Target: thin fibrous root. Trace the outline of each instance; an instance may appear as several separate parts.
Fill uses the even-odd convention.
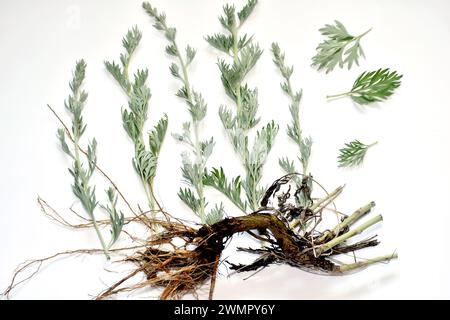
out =
[[[57,253],[43,258],[28,260],[19,265],[14,272],[12,279],[10,283],[6,289],[1,295],[6,296],[6,298],[9,298],[11,292],[18,286],[29,280],[38,273],[43,263],[61,257],[65,256],[69,256],[81,254],[103,254],[103,249],[77,249],[75,250],[70,250]],[[112,252],[116,252],[130,250],[134,250],[142,248],[144,246],[131,246],[133,247],[119,248],[109,250]],[[25,272],[35,266],[35,270],[29,275],[24,278],[25,279],[18,280],[19,275]]]

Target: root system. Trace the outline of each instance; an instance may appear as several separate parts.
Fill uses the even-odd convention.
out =
[[[354,228],[353,225],[368,214],[375,205],[373,201],[347,216],[339,213],[332,206],[334,199],[343,191],[342,186],[318,200],[311,198],[311,189],[304,186],[311,185],[312,177],[290,174],[276,180],[268,190],[261,202],[261,208],[257,211],[245,216],[227,218],[215,224],[194,227],[173,217],[164,212],[164,220],[151,220],[152,224],[159,223],[161,231],[150,238],[141,246],[122,248],[115,251],[126,250],[131,253],[122,261],[135,264],[134,270],[98,295],[96,299],[104,299],[121,292],[147,287],[156,287],[161,289],[160,299],[178,299],[189,293],[194,294],[203,284],[210,283],[209,299],[213,297],[217,270],[224,249],[227,243],[234,235],[245,232],[260,241],[261,246],[257,248],[239,248],[238,250],[253,254],[257,257],[251,264],[236,264],[228,262],[230,268],[236,272],[258,271],[272,264],[284,264],[304,270],[318,273],[338,275],[379,262],[388,261],[397,257],[396,253],[369,259],[360,259],[348,264],[337,262],[334,256],[352,253],[379,243],[375,236],[351,243],[347,241],[383,219],[379,214]],[[40,265],[44,262],[62,254],[98,253],[102,250],[92,249],[61,253],[44,259],[30,261],[17,270],[12,281],[5,294],[9,294],[16,286],[29,278],[18,281],[18,275],[27,268]],[[66,226],[77,228],[88,228],[91,224],[72,225],[65,220],[41,199],[40,204],[48,216]],[[322,226],[327,220],[325,213],[338,218],[334,227],[323,230]],[[144,279],[132,285],[127,285],[128,280],[140,274],[145,275]],[[127,221],[139,223],[143,220],[135,216]],[[299,201],[306,198],[311,201]],[[305,207],[299,203],[306,203]]]

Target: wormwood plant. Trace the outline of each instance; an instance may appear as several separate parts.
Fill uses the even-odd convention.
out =
[[[349,70],[353,64],[359,65],[358,59],[365,56],[363,50],[360,44],[361,38],[371,31],[371,28],[358,36],[353,36],[349,33],[341,22],[335,20],[333,24],[326,24],[323,28],[319,29],[322,35],[326,37],[324,41],[318,45],[316,54],[312,59],[312,66],[317,68],[318,71],[325,69],[327,73],[331,72],[337,66],[343,68],[345,64]]]
[[[43,263],[64,255],[104,253],[108,255],[114,252],[120,253],[120,262],[134,264],[134,269],[97,295],[96,299],[104,299],[120,293],[148,287],[161,289],[160,299],[180,298],[187,294],[197,294],[197,289],[209,282],[209,299],[213,298],[218,265],[225,260],[234,272],[258,271],[272,264],[284,264],[314,273],[339,275],[377,263],[397,258],[396,252],[364,260],[355,253],[378,244],[375,236],[360,240],[354,238],[382,220],[382,215],[376,215],[360,223],[375,207],[373,200],[347,216],[336,209],[334,201],[344,190],[341,186],[328,193],[311,175],[308,168],[312,144],[311,138],[303,133],[300,120],[300,106],[302,91],[294,91],[291,84],[293,67],[285,64],[285,56],[275,42],[272,46],[273,59],[283,78],[281,88],[290,99],[291,122],[287,128],[287,135],[297,144],[302,171],[298,173],[293,161],[285,157],[278,161],[287,174],[273,182],[269,188],[262,188],[260,181],[263,167],[278,131],[278,125],[271,122],[257,131],[253,145],[249,146],[248,133],[258,125],[258,93],[244,82],[246,76],[253,68],[263,52],[250,36],[240,34],[240,30],[256,6],[257,0],[251,0],[238,12],[233,5],[225,5],[219,20],[227,32],[205,37],[208,42],[227,56],[229,60],[219,58],[218,63],[224,90],[236,106],[235,111],[221,105],[219,116],[231,142],[245,169],[245,177],[228,179],[222,168],[214,168],[208,172],[206,165],[214,145],[213,139],[200,140],[199,126],[206,114],[207,106],[200,93],[194,90],[189,80],[188,68],[195,56],[196,51],[188,45],[182,53],[176,41],[176,29],[166,25],[166,16],[147,3],[143,4],[144,11],[155,21],[155,28],[161,31],[169,42],[165,52],[176,60],[170,67],[171,74],[182,82],[182,86],[177,95],[186,102],[192,120],[183,124],[183,133],[173,135],[189,147],[190,152],[183,155],[182,175],[189,188],[180,189],[179,196],[202,221],[202,225],[192,225],[174,217],[157,204],[152,190],[159,152],[167,129],[167,117],[163,117],[149,133],[143,133],[148,114],[150,91],[146,84],[148,70],[138,70],[131,81],[128,71],[131,58],[141,39],[141,32],[135,27],[128,32],[123,41],[124,52],[120,57],[120,63],[105,62],[106,69],[113,75],[128,97],[128,107],[122,110],[123,126],[135,145],[134,167],[144,184],[150,208],[155,213],[148,224],[147,212],[136,213],[117,186],[97,164],[96,143],[93,139],[85,152],[79,144],[86,127],[81,114],[88,95],[81,89],[86,64],[81,60],[77,65],[70,87],[72,91],[65,106],[72,116],[72,130],[65,125],[57,132],[62,148],[74,161],[70,171],[74,179],[73,190],[88,213],[89,219],[79,224],[71,224],[40,198],[39,202],[46,216],[68,228],[95,228],[103,249],[81,249],[62,252],[43,258],[29,261],[19,267],[4,294],[9,295],[17,286],[30,278],[23,275],[28,269],[35,268],[34,276]],[[381,72],[360,76],[352,95],[366,101],[380,99],[392,91],[393,77]],[[238,249],[257,256],[250,264],[233,263],[222,257],[222,253],[231,237],[244,232],[258,240],[261,246]],[[203,192],[204,186],[210,186],[219,190],[246,214],[236,217],[222,219],[223,205],[216,205],[206,214],[207,204]],[[112,185],[107,191],[108,205],[98,205],[90,179],[95,171],[100,172]],[[342,164],[351,165],[361,162],[369,146],[356,141],[349,144],[342,151]],[[326,31],[341,48],[338,57],[345,53],[342,45],[354,41],[359,47],[359,37],[350,37],[340,23]],[[125,227],[136,223],[143,224],[148,232],[143,240]],[[126,217],[115,208],[120,197],[134,216]],[[110,225],[112,236],[108,244],[103,240],[99,225]],[[93,213],[100,206],[109,213],[109,219],[97,220]],[[110,249],[120,233],[126,235],[123,239],[129,242],[122,247]],[[338,258],[349,254],[352,261],[347,263]],[[328,67],[339,64],[339,58],[333,57]],[[323,189],[323,196],[312,195],[314,183],[314,191]],[[351,66],[350,61],[358,61],[353,57],[343,60]],[[74,145],[71,149],[66,141],[66,135]],[[86,156],[87,161],[83,166],[81,153]],[[390,86],[382,86],[386,82],[391,82]]]
[[[94,137],[88,144],[87,152],[83,152],[87,158],[87,162],[83,164],[80,153],[82,152],[80,145],[80,141],[86,129],[86,125],[83,120],[82,114],[88,95],[86,91],[82,90],[82,86],[85,76],[86,64],[84,60],[79,60],[76,65],[73,78],[69,85],[71,93],[65,102],[65,106],[72,118],[72,124],[71,131],[65,126],[57,130],[57,135],[61,145],[62,150],[73,160],[73,164],[69,171],[74,179],[72,187],[73,192],[80,201],[87,214],[96,232],[106,257],[110,258],[109,250],[118,238],[124,222],[124,214],[116,210],[117,197],[113,188],[111,187],[106,191],[109,201],[108,205],[100,205],[109,213],[111,238],[109,242],[105,242],[104,238],[99,228],[95,214],[99,204],[96,197],[96,191],[90,180],[93,175],[96,168],[97,156],[97,143]],[[73,148],[70,148],[66,141],[66,134],[73,144]],[[54,112],[50,106],[48,107]]]
[[[294,66],[287,66],[285,62],[285,54],[281,50],[277,43],[272,43],[271,47],[273,56],[273,61],[279,70],[284,80],[280,85],[282,90],[290,99],[291,103],[289,108],[291,116],[291,124],[287,126],[286,132],[289,137],[297,146],[299,150],[299,154],[298,159],[301,164],[303,177],[300,182],[299,177],[295,176],[293,178],[299,187],[299,191],[295,198],[298,205],[302,208],[308,208],[312,203],[310,196],[312,189],[312,178],[309,173],[308,168],[309,161],[311,154],[311,149],[313,142],[310,136],[304,136],[301,128],[300,117],[300,104],[302,96],[302,90],[294,91],[290,80],[294,70]],[[293,161],[287,157],[283,157],[278,160],[280,166],[286,174],[290,174],[300,172],[296,167]]]
[[[218,66],[221,73],[221,79],[226,93],[234,103],[236,107],[235,113],[226,106],[220,106],[219,114],[222,124],[235,151],[240,158],[245,170],[245,177],[242,181],[240,176],[228,180],[222,168],[214,168],[205,178],[205,183],[217,189],[230,199],[241,211],[246,212],[248,207],[252,212],[259,208],[259,203],[266,189],[260,185],[262,174],[262,168],[271,149],[279,128],[273,121],[257,131],[253,146],[249,147],[248,135],[250,130],[256,127],[260,120],[256,115],[258,108],[258,89],[251,89],[244,81],[245,77],[254,67],[263,52],[258,44],[254,42],[252,36],[240,35],[240,31],[257,4],[257,0],[251,0],[237,13],[234,5],[225,5],[223,9],[223,15],[218,18],[226,33],[218,33],[206,37],[207,42],[213,47],[225,54],[232,61],[228,62],[223,58],[218,58]],[[242,201],[241,194],[241,186],[244,191],[246,199]]]
[[[280,85],[283,92],[287,94],[291,101],[290,107],[289,107],[292,119],[291,120],[291,124],[287,126],[287,134],[299,149],[299,154],[298,159],[302,166],[302,171],[304,175],[308,175],[308,165],[313,141],[310,136],[304,137],[300,123],[300,104],[302,96],[302,90],[294,92],[290,79],[294,70],[294,66],[286,66],[285,61],[285,54],[282,53],[277,43],[273,43],[272,46],[273,61],[278,68],[284,80]],[[294,162],[285,157],[279,159],[280,167],[287,173],[299,172],[295,167]]]
[[[224,213],[222,203],[211,208],[208,214],[206,211],[207,203],[204,194],[204,177],[206,169],[206,164],[208,159],[212,153],[215,142],[212,137],[203,141],[200,140],[199,131],[199,126],[206,115],[207,110],[207,106],[201,94],[193,89],[189,79],[188,68],[194,59],[197,51],[188,45],[185,49],[184,55],[180,50],[176,40],[177,30],[172,27],[168,27],[166,23],[166,15],[161,13],[148,2],[143,2],[143,8],[147,13],[155,22],[154,27],[162,32],[165,36],[169,43],[165,50],[167,54],[178,61],[171,64],[170,69],[171,74],[177,79],[181,81],[182,85],[176,95],[186,102],[192,120],[184,123],[182,134],[173,134],[177,140],[186,144],[194,158],[193,162],[190,156],[187,152],[182,153],[182,172],[184,181],[188,184],[189,188],[180,188],[178,194],[181,200],[200,218],[202,223],[212,224],[222,219]]]
[[[158,158],[165,136],[167,130],[168,120],[167,115],[161,118],[150,132],[144,133],[145,124],[148,118],[149,101],[151,97],[151,93],[149,88],[146,84],[148,76],[148,69],[138,69],[134,75],[134,79],[130,79],[129,71],[128,71],[131,59],[139,44],[142,37],[141,32],[136,26],[129,30],[122,41],[122,45],[125,50],[120,56],[120,63],[104,61],[105,67],[115,79],[128,97],[128,108],[122,108],[122,114],[123,126],[134,145],[135,153],[133,159],[133,164],[134,168],[141,180],[146,193],[150,210],[154,212],[157,207],[157,202],[154,192],[154,180],[156,173]]]

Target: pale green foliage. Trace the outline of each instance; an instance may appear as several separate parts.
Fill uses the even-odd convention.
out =
[[[106,61],[105,65],[107,69],[114,77],[124,90],[128,93],[131,91],[131,84],[128,78],[128,69],[130,61],[132,56],[139,44],[142,37],[141,31],[135,26],[130,30],[129,30],[125,36],[122,41],[122,45],[126,51],[120,55],[121,66],[120,66],[114,62],[111,63]]]
[[[365,72],[360,75],[355,81],[352,89],[349,93],[350,97],[357,103],[362,104],[362,105],[385,100],[394,93],[394,90],[400,86],[402,75],[400,75],[395,71],[390,72],[389,68],[383,69],[381,68],[375,71]]]
[[[316,54],[312,59],[312,66],[316,67],[319,70],[325,69],[327,73],[331,72],[337,65],[342,69],[345,64],[349,70],[353,64],[359,65],[359,58],[365,56],[360,43],[361,38],[370,31],[370,30],[358,36],[354,36],[350,35],[342,23],[336,20],[333,25],[326,24],[323,28],[319,29],[322,35],[326,37],[324,41],[318,45]]]
[[[133,81],[130,80],[128,69],[132,56],[139,45],[142,35],[140,31],[137,27],[133,27],[125,36],[122,41],[122,45],[125,50],[120,56],[120,65],[114,62],[105,61],[105,65],[107,69],[113,76],[128,96],[128,109],[122,108],[122,115],[123,125],[128,135],[133,141],[135,148],[135,155],[133,159],[133,166],[141,179],[148,196],[150,208],[154,210],[155,202],[152,188],[153,180],[156,174],[158,157],[167,129],[168,119],[165,114],[158,122],[154,129],[148,132],[148,149],[144,137],[144,130],[145,124],[148,118],[148,107],[151,96],[150,90],[146,83],[148,76],[148,69],[138,69],[134,75]]]
[[[64,128],[58,129],[57,136],[61,144],[62,150],[73,159],[73,164],[69,171],[74,180],[72,187],[74,195],[78,198],[93,224],[103,248],[105,255],[109,258],[108,249],[115,243],[119,236],[123,225],[123,215],[118,215],[115,206],[118,198],[112,204],[112,200],[113,189],[109,189],[108,194],[111,204],[110,210],[108,210],[111,224],[111,240],[107,246],[104,241],[97,224],[94,213],[98,205],[95,190],[90,181],[96,168],[97,156],[97,142],[94,137],[88,145],[86,154],[87,160],[87,165],[82,162],[80,158],[80,149],[79,144],[86,127],[83,121],[82,113],[88,95],[81,88],[85,75],[86,63],[82,60],[77,62],[72,81],[69,83],[71,93],[65,103],[66,108],[72,116],[72,131],[66,133]],[[66,134],[68,134],[73,142],[74,146],[74,150],[70,149],[66,141]]]
[[[219,204],[221,205],[217,205],[217,204],[212,208],[208,214],[205,219],[205,223],[209,225],[211,225],[223,219],[224,213],[224,208],[222,203]]]
[[[93,138],[93,139],[88,145],[87,153],[87,157],[89,161],[89,172],[92,176],[93,171],[94,173],[96,162],[97,164],[97,142],[95,138]]]
[[[66,108],[72,116],[72,136],[75,142],[74,150],[73,154],[69,149],[65,140],[64,129],[58,129],[58,135],[63,151],[70,155],[74,154],[74,161],[72,167],[69,171],[74,179],[72,189],[74,193],[81,202],[91,219],[93,219],[94,211],[98,203],[95,194],[95,187],[90,186],[90,182],[93,172],[91,163],[95,164],[96,158],[96,143],[95,139],[90,143],[88,156],[89,164],[87,170],[83,165],[80,158],[78,145],[83,134],[85,132],[86,126],[83,121],[82,113],[88,94],[81,88],[85,75],[86,64],[83,59],[77,62],[72,81],[69,84],[71,93],[65,103]]]
[[[206,170],[206,166],[208,159],[212,153],[215,144],[213,139],[201,141],[199,137],[199,125],[206,115],[207,109],[207,105],[201,94],[193,89],[189,81],[188,71],[188,67],[193,61],[196,54],[196,50],[190,46],[186,46],[183,55],[178,46],[176,40],[177,29],[167,26],[166,15],[160,12],[149,3],[145,2],[142,6],[149,16],[155,20],[154,27],[164,33],[165,36],[169,43],[166,47],[166,53],[176,59],[169,67],[170,73],[177,79],[181,81],[182,85],[176,95],[185,101],[192,120],[183,124],[183,129],[182,133],[173,135],[177,140],[184,143],[188,146],[190,153],[184,152],[182,155],[182,171],[183,181],[189,186],[186,188],[180,188],[178,194],[181,200],[201,219],[202,223],[212,224],[222,219],[223,213],[223,208],[221,204],[211,209],[209,213],[205,212],[207,204],[204,194],[204,177]]]
[[[243,183],[243,187],[246,193],[248,201],[251,204],[252,210],[257,210],[259,205],[258,205],[265,192],[266,188],[259,185],[262,177],[262,169],[268,155],[273,145],[274,140],[280,127],[272,121],[260,130],[257,133],[252,149],[244,159],[244,163],[246,171],[246,177]]]
[[[189,188],[180,188],[178,194],[179,198],[196,214],[200,212],[202,207],[204,208],[206,204],[205,198],[204,197],[200,198],[196,197],[192,190]],[[198,214],[201,219],[202,217]],[[206,217],[203,218],[204,219],[206,219]]]
[[[74,158],[74,156],[69,148],[68,144],[66,142],[65,129],[63,128],[59,128],[57,131],[57,136],[60,142],[62,150],[68,155],[72,158]]]
[[[300,153],[299,159],[303,168],[303,174],[307,174],[308,170],[309,159],[311,154],[312,140],[309,136],[305,137],[304,138],[300,123],[300,116],[299,112],[302,95],[302,91],[293,92],[290,79],[294,70],[294,66],[286,66],[285,59],[285,54],[281,52],[279,45],[273,42],[272,47],[273,61],[278,68],[284,80],[281,84],[282,89],[291,99],[290,111],[292,120],[291,124],[287,126],[287,134],[298,146]],[[295,171],[290,171],[295,169],[293,162],[286,158],[279,159],[279,164],[286,173],[297,172]]]
[[[77,141],[81,138],[87,126],[83,122],[82,111],[86,102],[88,95],[85,91],[80,88],[85,77],[86,64],[83,59],[77,62],[72,81],[68,84],[71,90],[71,93],[68,98],[64,103],[66,108],[72,115],[72,132],[73,138]]]
[[[257,44],[248,44],[245,48],[240,49],[238,58],[231,65],[220,59],[218,63],[220,69],[222,82],[228,95],[236,102],[238,98],[238,90],[243,91],[239,93],[244,96],[244,101],[247,94],[251,94],[251,91],[246,88],[243,89],[239,87],[247,74],[255,65],[262,53],[262,51]],[[242,106],[245,106],[245,101]]]
[[[339,150],[340,154],[339,153],[338,159],[339,167],[350,167],[360,165],[363,161],[365,156],[368,149],[375,144],[367,145],[357,140],[345,144],[345,146]]]
[[[241,200],[241,193],[242,183],[239,176],[232,178],[229,182],[224,172],[223,168],[213,168],[210,173],[204,176],[204,183],[205,185],[213,187],[221,192],[225,195],[241,210],[245,212],[247,208],[247,202]]]
[[[124,223],[124,214],[116,209],[118,196],[117,196],[114,189],[111,187],[106,190],[109,202],[107,206],[101,206],[108,212],[111,223],[111,239],[109,245],[109,247],[116,242],[122,230]]]
[[[143,182],[148,182],[156,175],[157,160],[156,156],[150,151],[144,149],[143,145],[138,144],[135,151],[135,156],[133,160],[133,165],[136,171],[140,176]]]
[[[257,0],[250,0],[238,13],[233,5],[224,5],[223,10],[223,15],[218,18],[227,33],[217,33],[205,38],[210,45],[230,57],[230,61],[223,59],[218,59],[218,66],[221,73],[221,79],[226,93],[236,105],[236,112],[225,106],[220,106],[219,115],[233,148],[239,156],[245,169],[245,180],[237,177],[228,182],[222,168],[212,170],[207,179],[208,184],[225,194],[232,202],[244,212],[248,208],[254,211],[258,209],[264,188],[259,185],[262,177],[262,168],[271,149],[273,142],[278,131],[278,125],[271,122],[258,131],[252,147],[249,146],[248,137],[249,130],[255,127],[261,120],[257,117],[258,105],[258,89],[251,89],[247,84],[243,83],[246,76],[254,67],[263,52],[258,44],[253,42],[253,37],[247,35],[239,36],[239,31],[252,12],[257,4]],[[247,201],[241,200],[241,186],[245,194]],[[233,186],[237,190],[232,190]]]
[[[239,20],[241,24],[245,22],[245,21],[250,15],[253,11],[255,7],[257,4],[257,0],[249,0],[248,2],[242,9],[238,14]]]
[[[148,132],[149,144],[150,150],[152,154],[157,158],[159,154],[167,131],[168,121],[167,115],[164,115],[158,122],[154,128],[154,129]]]
[[[196,54],[196,50],[188,45],[187,46],[185,50],[186,50],[186,64],[188,65],[192,64],[191,63],[194,59]]]
[[[95,209],[98,203],[96,199],[95,188],[90,185],[90,180],[92,176],[93,172],[90,168],[88,170],[84,168],[79,157],[76,157],[72,167],[69,171],[72,176],[74,180],[72,187],[73,192],[77,198],[78,198],[91,219],[93,219]],[[89,161],[93,161],[93,159],[88,158]]]
[[[279,159],[279,164],[283,171],[288,174],[290,173],[294,173],[298,172],[295,165],[294,161],[293,161],[286,157],[283,157]]]

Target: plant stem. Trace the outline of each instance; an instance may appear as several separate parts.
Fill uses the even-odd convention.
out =
[[[346,96],[349,96],[353,93],[351,92],[347,92],[345,93],[338,94],[332,95],[327,95],[326,98],[329,99],[334,99]]]
[[[360,226],[342,235],[337,237],[326,243],[320,246],[315,252],[319,255],[325,251],[332,249],[332,248],[341,243],[358,234],[359,234],[371,226],[383,220],[381,215],[377,215]]]
[[[292,103],[293,102],[295,101],[295,97],[293,91],[291,83],[290,78],[288,78],[287,77],[286,82],[288,85],[288,89],[289,95],[291,99]]]
[[[331,236],[332,237],[338,235],[341,230],[348,226],[350,226],[364,216],[369,213],[374,206],[375,206],[375,201],[374,203],[373,201],[368,204],[362,207],[357,210],[352,214],[346,218],[328,233],[325,233],[316,241],[320,243],[324,241]]]
[[[291,102],[293,107],[296,105],[298,112],[298,118],[293,120],[298,122],[298,130],[297,135],[300,139],[301,142],[302,138],[302,134],[303,134],[301,127],[300,120],[300,100],[296,99],[296,98],[293,91],[290,79],[290,77],[286,77],[285,79],[288,87],[288,92],[291,99]],[[301,160],[303,172],[302,170],[303,175],[307,175],[308,173],[308,161],[306,159],[305,164],[303,160],[302,162]],[[296,142],[299,148],[299,149],[301,155],[301,144],[298,142]]]
[[[325,207],[333,201],[340,195],[343,190],[344,186],[340,186],[333,191],[324,198],[319,200],[310,207],[310,209],[313,213],[320,205],[321,207],[318,211],[322,210]],[[297,227],[297,226],[303,221],[299,219],[295,219],[290,225],[290,228],[293,229]],[[323,205],[321,204],[326,203]]]
[[[108,246],[106,246],[106,244],[101,233],[93,212],[90,213],[92,222],[95,230],[102,246],[105,255],[108,260],[110,259],[109,251],[108,250]]]
[[[202,159],[200,145],[198,130],[198,122],[194,120],[194,140],[196,152],[196,161],[199,166],[200,166],[199,171],[199,172],[203,173],[204,169],[204,165]],[[202,179],[204,177],[200,177],[199,181],[197,182],[195,187],[201,202],[200,210],[199,214],[202,222],[204,222],[206,217],[205,213],[204,192],[204,190],[203,192],[204,187]]]
[[[371,28],[367,30],[367,31],[356,37],[355,38],[355,39],[359,39],[366,35],[367,34],[373,29]]]
[[[173,40],[172,43],[176,50],[178,59],[182,69],[182,80],[187,91],[187,96],[188,102],[192,105],[194,105],[192,94],[192,89],[190,84],[189,77],[187,70],[187,66],[181,54],[177,44],[175,40]],[[203,173],[204,166],[202,158],[200,142],[199,135],[199,122],[193,118],[194,136],[194,143],[196,158],[196,164],[200,167],[199,171]],[[199,215],[203,223],[205,220],[205,212],[204,191],[204,187],[202,177],[199,178],[195,186],[195,187],[201,203],[199,210]]]
[[[146,194],[149,207],[150,211],[154,211],[156,207],[155,199],[153,189],[153,179],[150,180],[152,181],[145,181],[142,179],[141,179],[144,186],[144,189]]]
[[[108,248],[106,245],[95,218],[94,211],[89,209],[88,213],[92,221],[94,228],[99,239],[105,255],[108,260],[110,259],[110,254],[109,256]],[[77,171],[81,169],[80,155],[79,146],[79,135],[78,135],[74,133],[75,158],[75,166],[77,167]],[[85,184],[85,188],[87,187]]]
[[[238,64],[239,60],[239,50],[238,43],[239,45],[238,33],[240,26],[234,25],[231,31],[233,42],[233,52],[232,56],[234,64]],[[249,201],[249,204],[252,210],[256,211],[259,207],[258,199],[256,197],[257,192],[256,191],[257,181],[253,181],[252,186],[252,190],[249,190],[246,194]],[[242,111],[242,104],[241,89],[242,81],[239,81],[236,85],[235,89],[236,97],[236,109],[237,119],[239,119]],[[247,125],[244,130],[239,122],[238,125],[243,129],[242,134],[246,136],[248,132]],[[248,169],[246,169],[246,179],[252,179],[252,175],[248,174],[250,173]],[[247,166],[248,159],[243,158],[245,159],[241,159],[244,163],[245,166]]]
[[[155,195],[153,185],[154,187],[154,181],[153,183],[154,178],[152,177],[148,182],[144,182],[144,186],[146,193],[148,201],[151,216],[153,221],[156,216],[157,203]],[[157,233],[159,225],[155,223],[150,222],[150,225],[154,232]]]
[[[329,194],[324,198],[319,200],[310,207],[310,210],[314,211],[315,210],[323,203],[329,200],[329,199],[333,199],[334,200],[343,190],[344,186],[339,186],[339,187]]]
[[[134,210],[129,202],[118,187],[107,174],[98,166],[96,162],[93,162],[93,163],[95,167],[108,181],[114,188],[122,199],[129,209],[136,217],[140,217]],[[69,129],[56,112],[48,103],[47,106],[60,123],[64,128],[67,135],[74,145],[78,146],[78,150],[82,153],[87,157],[87,152],[78,145],[72,135]],[[142,221],[142,218],[138,218],[141,219]]]
[[[232,30],[233,46],[233,60],[235,64],[238,62],[238,29],[235,25]],[[236,99],[237,113],[238,117],[241,111],[241,107],[242,101],[240,89],[241,85],[240,81],[236,86],[235,90],[236,92]]]
[[[393,259],[397,259],[398,258],[398,254],[396,253],[395,253],[387,255],[381,256],[363,261],[361,261],[349,264],[345,264],[339,267],[339,271],[342,272],[347,272],[356,269],[371,265],[375,263],[389,261]]]
[[[149,210],[153,213],[156,208],[156,200],[154,195],[153,186],[153,178],[155,177],[150,178],[148,181],[144,179],[141,175],[141,179],[147,199]],[[141,132],[138,143],[135,142],[135,147],[137,151],[139,147],[139,145],[144,146],[145,146],[144,140],[143,133]],[[155,228],[155,225],[151,224],[152,228]]]
[[[149,208],[151,212],[154,212],[156,208],[156,199],[154,195],[153,186],[153,178],[150,179],[150,181],[146,181],[141,176],[141,179],[146,195]],[[123,88],[130,101],[133,97],[132,92],[132,87],[131,83],[128,69],[130,60],[129,60],[124,64],[123,71],[123,75],[129,85],[128,91]],[[141,133],[139,139],[140,144],[145,147],[143,132],[141,127]],[[150,224],[151,227],[155,229],[157,226],[153,224]],[[135,148],[138,148],[138,146],[135,141]]]

